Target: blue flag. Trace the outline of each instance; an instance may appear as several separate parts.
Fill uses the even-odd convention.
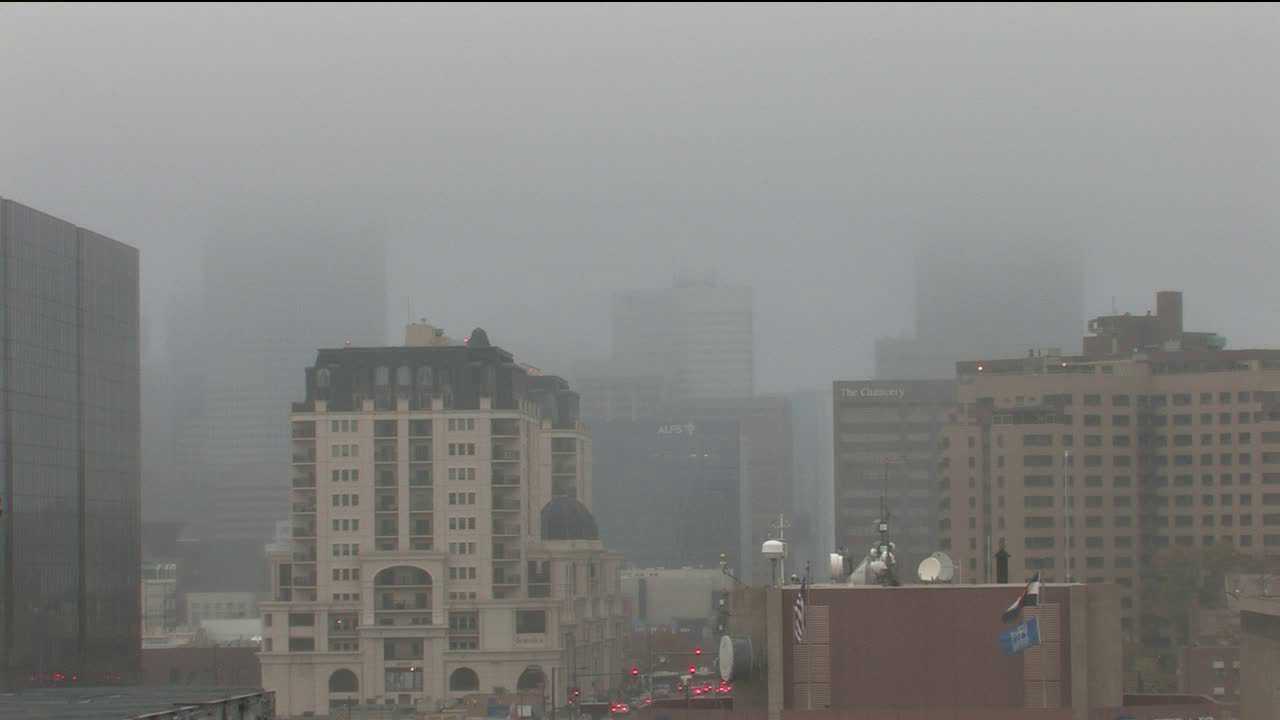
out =
[[[1015,655],[1040,644],[1040,636],[1037,617],[1031,617],[1026,621],[1001,634],[999,639],[1003,652],[1007,655]]]

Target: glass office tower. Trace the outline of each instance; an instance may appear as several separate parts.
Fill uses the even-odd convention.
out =
[[[0,197],[0,337],[4,346],[0,374],[0,494],[5,508],[0,520],[0,688],[69,682],[127,681],[137,669],[140,649],[139,336],[139,266],[137,249]]]

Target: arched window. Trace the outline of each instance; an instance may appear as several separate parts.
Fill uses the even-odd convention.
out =
[[[479,687],[479,681],[476,672],[466,667],[454,670],[451,674],[449,680],[449,690],[454,692],[467,691],[478,691]]]
[[[432,385],[433,380],[432,369],[428,366],[421,366],[417,368],[417,384],[424,387]]]
[[[529,667],[519,677],[517,683],[517,691],[527,691],[541,689],[545,684],[545,675],[541,669],[534,667]]]
[[[410,566],[395,566],[380,571],[375,577],[374,583],[377,587],[400,586],[428,586],[432,584],[432,579],[429,573],[422,569]]]
[[[385,366],[378,366],[375,370],[375,385],[380,386],[385,386],[389,385],[390,379],[389,368]]]
[[[411,373],[408,366],[400,366],[397,370],[397,385],[401,387],[407,387],[410,385]]]
[[[345,669],[339,669],[331,674],[328,684],[330,693],[355,693],[359,691],[359,685],[357,677],[351,670]]]
[[[320,388],[325,388],[329,387],[330,381],[330,371],[326,368],[320,368],[316,374],[316,385]]]

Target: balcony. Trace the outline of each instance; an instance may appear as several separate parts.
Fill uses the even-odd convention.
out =
[[[516,499],[496,499],[493,501],[492,510],[496,512],[507,512],[518,511],[522,508],[520,502],[517,497]]]
[[[295,525],[292,529],[291,537],[297,539],[314,539],[316,536],[316,525],[313,522],[309,523],[304,523],[299,525]]]
[[[520,478],[517,473],[505,472],[494,470],[491,477],[491,485],[497,487],[518,487],[520,484]]]
[[[511,573],[499,569],[494,571],[493,576],[493,584],[496,587],[511,586],[519,586],[521,582],[520,574],[516,573]]]
[[[492,535],[498,537],[518,537],[520,534],[520,527],[518,523],[495,522],[493,526]]]
[[[315,513],[317,508],[316,504],[313,500],[312,502],[297,502],[291,503],[291,512],[297,514],[308,514]]]
[[[375,499],[375,509],[379,512],[393,512],[398,510],[398,498],[394,491],[388,492],[382,490],[378,490]]]
[[[375,440],[374,456],[374,460],[379,463],[388,462],[396,462],[398,458],[397,447],[397,441],[393,440]]]
[[[409,485],[412,487],[431,487],[433,483],[432,480],[432,467],[428,464],[411,464]]]
[[[315,562],[317,559],[317,553],[314,541],[299,541],[295,546],[293,551],[291,557],[294,562]]]
[[[411,489],[409,499],[411,512],[431,512],[433,509],[433,492],[429,489]]]
[[[509,546],[502,543],[498,543],[493,546],[493,552],[492,559],[495,561],[503,561],[507,562],[514,561],[519,561],[521,558],[518,546]]]
[[[297,439],[304,439],[315,438],[316,434],[315,421],[295,421],[291,423],[291,437]]]
[[[425,440],[414,440],[410,442],[410,460],[413,462],[431,462],[433,459],[433,447],[431,439]]]
[[[519,421],[514,419],[495,419],[491,421],[491,435],[494,437],[519,437],[520,433]]]
[[[316,476],[314,467],[294,467],[292,471],[292,477],[291,484],[293,488],[314,488],[316,485]]]
[[[494,447],[492,458],[494,462],[517,462],[521,459],[519,450],[513,449],[502,449]]]
[[[291,586],[295,588],[304,587],[316,587],[317,574],[305,574],[303,575],[294,575],[291,579]]]
[[[356,636],[358,623],[357,616],[353,613],[345,613],[341,614],[329,614],[328,633],[330,637],[341,636]]]
[[[292,462],[296,464],[314,464],[316,459],[316,452],[314,442],[294,442],[292,449]]]
[[[394,590],[379,590],[377,593],[375,609],[380,612],[385,611],[431,611],[430,594],[426,591]]]

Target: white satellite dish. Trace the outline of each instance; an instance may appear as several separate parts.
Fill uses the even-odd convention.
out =
[[[843,555],[837,552],[829,553],[829,562],[830,576],[834,579],[843,578],[845,574],[845,559]]]
[[[932,554],[931,558],[936,559],[940,565],[940,569],[937,580],[941,582],[951,582],[955,575],[955,563],[947,553],[939,551]]]
[[[919,578],[922,582],[931,583],[938,581],[941,575],[942,565],[936,557],[930,556],[922,560],[919,564],[917,572]]]

